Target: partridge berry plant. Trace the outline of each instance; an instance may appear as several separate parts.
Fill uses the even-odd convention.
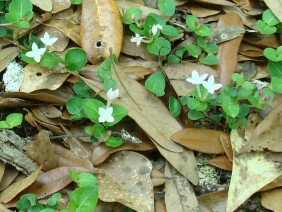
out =
[[[206,80],[208,76],[207,74],[200,75],[197,71],[193,70],[192,72],[192,76],[187,78],[186,81],[193,84],[196,88],[190,95],[181,97],[181,101],[183,105],[187,105],[189,109],[188,114],[188,118],[192,120],[196,120],[204,118],[219,122],[224,118],[231,129],[235,129],[241,127],[245,127],[247,124],[247,119],[246,117],[249,113],[250,107],[261,109],[269,104],[273,101],[274,95],[271,89],[266,87],[259,90],[250,82],[244,79],[242,75],[235,73],[231,76],[234,83],[223,88],[219,94],[215,96],[215,92],[222,87],[222,85],[214,82],[214,76],[212,75]]]

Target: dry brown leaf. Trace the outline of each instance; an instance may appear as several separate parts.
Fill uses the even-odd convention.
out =
[[[222,155],[224,156],[218,156],[208,160],[208,164],[212,165],[220,169],[226,170],[228,171],[232,171],[232,164],[229,159],[226,155]]]
[[[190,76],[193,70],[197,70],[200,74],[205,74],[214,75],[216,80],[218,79],[217,76],[218,76],[217,72],[210,67],[202,64],[193,63],[189,62],[182,62],[184,63],[174,64],[168,64],[165,68],[165,72],[178,96],[185,96],[187,95],[194,90],[194,86],[190,83],[186,81],[186,78]]]
[[[165,169],[165,176],[171,178],[166,181],[165,188],[165,202],[167,211],[188,212],[195,211],[199,211],[199,207],[197,199],[192,187],[187,179],[176,171],[176,170],[167,163]]]
[[[276,179],[278,177],[282,175],[282,170],[280,164],[269,159],[267,155],[262,152],[251,152],[240,154],[239,153],[245,141],[241,138],[236,130],[231,130],[231,141],[234,152],[233,165],[232,175],[229,189],[227,205],[227,211],[232,211],[236,210],[239,206],[253,194],[258,191],[264,186]]]
[[[47,118],[60,118],[62,115],[62,111],[60,110],[56,107],[52,105],[47,105],[49,106],[43,105],[41,106],[39,106],[39,110],[41,110]]]
[[[69,0],[52,0],[52,13],[57,13],[66,9],[70,7],[71,5],[71,1]]]
[[[47,26],[53,27],[60,31],[68,37],[77,44],[80,45],[81,45],[80,38],[80,25],[76,24],[66,20],[55,20],[53,21],[52,21],[48,24],[44,24]]]
[[[223,6],[224,5],[233,6],[237,5],[229,1],[223,0],[194,0],[194,2],[204,3],[206,4],[219,5]]]
[[[57,29],[53,27],[45,26],[41,34],[38,35],[41,37],[43,37],[45,32],[49,32],[48,33],[50,37],[55,37],[59,39],[53,44],[53,45],[48,48],[50,52],[56,51],[57,52],[63,52],[66,48],[69,43],[69,39],[64,33]]]
[[[179,172],[189,180],[192,184],[197,185],[198,183],[199,178],[197,170],[197,166],[195,158],[193,152],[189,150],[184,148],[182,152],[178,153],[173,152],[166,149],[156,143],[155,144],[159,151],[162,155],[172,166],[176,168],[178,172]]]
[[[59,167],[66,166],[72,166],[83,167],[90,170],[94,170],[92,169],[94,168],[89,158],[77,158],[73,152],[68,149],[65,148],[61,145],[54,143],[52,143],[54,150],[56,154],[56,160]]]
[[[221,212],[226,211],[227,201],[228,189],[226,189],[216,192],[214,192],[204,195],[198,197],[198,199],[199,203],[206,206],[212,210],[210,211],[217,212]]]
[[[227,134],[221,131],[212,130],[208,129],[192,128],[186,128],[182,130],[177,132],[171,136],[171,139],[176,142],[192,150],[193,150],[204,153],[211,154],[221,154],[225,152],[221,144],[220,140],[220,136],[228,136]]]
[[[154,187],[156,187],[164,184],[167,180],[167,179],[162,172],[158,171],[160,170],[153,169],[151,173],[151,179]]]
[[[281,202],[282,196],[282,189],[280,188],[278,188],[273,190],[262,192],[261,197],[261,202],[262,206],[266,208],[275,212],[281,212],[282,210],[282,206]]]
[[[156,199],[154,205],[155,203],[155,212],[167,212],[164,202],[162,200]]]
[[[255,151],[260,151],[269,150],[275,152],[282,152],[282,133],[281,129],[282,125],[282,105],[280,104],[275,108],[271,111],[265,119],[259,123],[253,132],[248,143],[245,144],[240,153],[244,152],[248,152],[252,150]]]
[[[44,89],[54,90],[58,88],[63,84],[66,79],[70,74],[68,73],[55,73],[51,70],[49,68],[38,65],[28,64],[28,65],[24,67],[24,79],[20,89],[21,92],[24,92],[29,93],[37,90]]]
[[[191,12],[193,16],[195,16],[199,18],[205,17],[213,15],[220,13],[220,10],[218,10],[211,8],[207,8],[200,5],[192,4],[191,3],[187,5],[187,6]]]
[[[233,152],[231,143],[230,139],[230,135],[225,133],[226,134],[221,134],[220,137],[220,142],[226,154],[230,161],[233,161]]]
[[[245,35],[243,40],[251,44],[256,46],[265,48],[267,47],[276,48],[280,45],[279,42],[280,42],[276,35],[273,34],[267,35],[260,34],[259,36],[249,35]]]
[[[38,175],[40,172],[41,168],[38,168],[35,172],[30,175],[22,180],[12,184],[5,189],[5,190],[0,193],[0,202],[5,203],[9,202],[10,201],[26,188],[30,186],[36,179]]]
[[[241,27],[237,26],[228,26],[222,25],[224,26],[218,26],[212,29],[213,31],[213,36],[210,37],[209,40],[211,43],[215,43],[217,44],[225,42],[233,39],[238,37],[243,33],[245,33],[245,29]]]
[[[27,153],[31,159],[37,163],[37,164],[42,165],[42,168],[44,171],[49,170],[55,168],[57,164],[54,150],[52,145],[50,141],[48,131],[44,130],[41,130],[38,134],[36,140],[32,140],[27,143],[25,147]]]
[[[0,162],[0,185],[2,183],[2,179],[4,175],[5,169],[5,163],[1,161]]]
[[[266,191],[274,188],[281,187],[282,185],[282,174],[281,176],[277,178],[273,181],[267,185],[262,188],[261,191]]]
[[[102,201],[111,202],[117,201],[139,212],[154,212],[154,199],[153,186],[150,178],[150,174],[152,170],[152,164],[147,158],[142,155],[135,152],[127,151],[121,151],[114,154],[111,158],[98,167],[105,172],[105,175],[98,175],[99,197]]]
[[[38,7],[44,11],[50,12],[52,9],[52,0],[47,0],[41,1],[43,0],[30,0],[30,2],[34,5]]]
[[[112,48],[114,54],[118,57],[120,53],[122,45],[123,37],[123,30],[122,19],[115,1],[113,0],[105,0],[101,1],[97,0],[84,0],[82,3],[81,26],[81,45],[83,49],[87,52],[88,60],[93,64],[98,63],[102,59],[107,59],[110,55],[109,49]]]
[[[219,60],[219,64],[217,67],[220,77],[220,83],[224,86],[228,85],[230,83],[231,79],[231,75],[235,72],[237,64],[237,56],[239,49],[239,47],[243,37],[243,35],[240,36],[227,42],[223,43],[220,44],[219,47],[217,56]],[[244,28],[244,26],[238,14],[233,12],[229,13],[221,16],[221,17],[218,23],[218,26],[238,26],[242,28]]]
[[[12,183],[19,173],[19,171],[14,167],[8,164],[6,164],[4,168],[4,175],[3,175],[1,180],[0,183],[0,191],[4,190],[4,189]]]
[[[276,1],[270,0],[264,0],[264,1],[266,4],[280,21],[281,23],[282,21],[282,0],[274,0]]]
[[[124,150],[144,151],[152,150],[156,148],[152,143],[153,142],[149,141],[143,140],[141,144],[136,144],[138,145],[128,142],[124,142],[120,147],[114,148],[107,146],[103,143],[98,146],[94,148],[91,156],[91,160],[94,166],[98,165],[105,161],[112,153]]]
[[[7,47],[9,48],[1,49],[0,52],[0,72],[4,70],[14,58],[16,58],[19,52],[19,48],[15,47]]]
[[[7,209],[4,205],[0,203],[0,211],[3,212],[14,212],[11,210]]]
[[[240,45],[239,52],[239,53],[245,56],[254,57],[260,57],[264,56],[263,51],[261,48],[251,45],[247,43],[243,43]]]

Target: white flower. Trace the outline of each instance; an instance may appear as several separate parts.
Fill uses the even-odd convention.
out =
[[[53,37],[55,38],[50,38],[49,34],[47,33],[49,32],[45,32],[43,38],[40,38],[40,39],[46,46],[50,46],[54,44],[58,39],[59,38]]]
[[[211,75],[208,80],[209,81],[203,81],[202,83],[203,85],[207,90],[210,94],[214,94],[214,90],[215,91],[222,87],[222,84],[218,84],[214,82],[214,77],[215,76]]]
[[[162,30],[164,28],[159,24],[155,25],[153,25],[151,31],[153,35],[157,35],[156,34],[158,31],[158,29]]]
[[[199,85],[203,83],[206,78],[207,78],[208,74],[204,74],[200,76],[198,72],[195,70],[193,70],[192,73],[192,77],[188,77],[186,80],[186,81],[191,83],[195,85]]]
[[[35,59],[34,60],[38,63],[39,63],[43,54],[45,53],[46,49],[47,48],[38,48],[37,44],[34,42],[33,41],[32,47],[32,51],[27,52],[26,55],[27,57],[31,57]]]
[[[135,34],[135,38],[134,35],[131,39],[131,42],[135,42],[138,47],[141,43],[143,38],[146,38],[139,35],[140,34]]]
[[[6,71],[3,76],[3,80],[5,88],[5,91],[10,92],[16,92],[20,90],[20,87],[24,79],[24,71],[22,66],[14,61],[13,61],[6,67]]]
[[[112,107],[102,108],[104,107],[99,107],[98,111],[99,115],[99,122],[114,122],[114,117],[112,116],[113,110],[113,108]]]
[[[113,90],[114,89],[110,88],[107,93],[107,100],[111,102],[118,97],[119,93],[119,89],[117,89],[113,91]]]

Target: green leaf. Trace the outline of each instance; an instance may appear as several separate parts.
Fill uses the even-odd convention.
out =
[[[85,51],[79,48],[73,48],[68,51],[65,56],[65,65],[66,69],[72,72],[78,71],[78,70],[82,69],[85,65],[87,61],[87,55]]]
[[[7,125],[6,121],[0,121],[0,129],[9,129],[10,128],[8,124]]]
[[[108,126],[106,127],[112,126],[116,124],[121,121],[124,117],[128,115],[128,110],[124,107],[120,105],[114,104],[110,105],[113,107],[113,113],[112,115],[114,119],[114,122],[104,122],[104,126]]]
[[[272,77],[271,80],[271,82],[273,90],[274,91],[281,94],[282,92],[282,77]]]
[[[92,90],[85,82],[81,81],[78,81],[80,82],[76,82],[73,86],[73,89],[75,93],[79,96],[83,97],[87,97],[89,96],[89,92]]]
[[[167,59],[168,63],[177,63],[181,62],[181,58],[177,57],[179,56],[173,55],[169,55]]]
[[[98,78],[102,81],[105,81],[107,79],[111,79],[112,74],[111,69],[111,59],[110,57],[106,59],[99,65],[99,66],[97,70],[97,74]]]
[[[103,107],[104,109],[105,105],[100,101],[95,99],[87,99],[83,101],[83,103],[82,107],[84,112],[89,119],[94,123],[98,123],[99,113],[98,111],[99,107]]]
[[[245,81],[245,80],[241,74],[237,73],[233,73],[232,76],[231,75],[233,81],[237,83],[237,85],[241,86]]]
[[[164,74],[160,71],[157,71],[149,76],[145,83],[145,88],[149,90],[153,93],[158,96],[163,96],[165,93],[165,78]]]
[[[248,81],[245,81],[241,86],[246,89],[248,90],[252,90],[256,87],[253,85],[254,84]]]
[[[200,62],[207,65],[215,65],[219,64],[219,60],[218,59],[215,55],[211,54],[208,54],[206,57],[202,58],[199,59]]]
[[[163,14],[167,16],[173,16],[175,12],[175,5],[174,0],[159,0],[158,7]]]
[[[249,113],[249,106],[246,104],[241,104],[240,106],[240,110],[238,116],[236,117],[241,118],[242,118],[246,117]]]
[[[240,109],[239,104],[234,104],[222,103],[222,108],[227,115],[234,118],[235,117],[239,114]]]
[[[82,172],[78,174],[77,179],[74,179],[75,183],[80,187],[90,186],[97,185],[97,179],[93,174],[86,172]]]
[[[55,207],[58,206],[57,201],[61,199],[61,194],[60,193],[57,193],[53,194],[49,199],[48,197],[47,204],[49,206]]]
[[[186,18],[186,23],[188,26],[188,30],[191,31],[195,31],[196,27],[195,23],[199,23],[199,19],[196,17],[191,15],[187,15]]]
[[[207,104],[206,102],[201,102],[198,100],[194,98],[190,98],[188,102],[188,108],[192,110],[202,111],[206,110],[208,105]]]
[[[266,23],[261,20],[259,20],[257,21],[257,25],[258,31],[262,34],[274,34],[276,31],[276,27],[274,26],[267,26]]]
[[[199,28],[196,28],[195,32],[197,35],[204,36],[212,36],[213,34],[211,29],[205,24],[201,24]]]
[[[175,117],[179,116],[181,112],[181,105],[180,103],[175,97],[171,96],[169,98],[169,110],[171,114]]]
[[[124,140],[120,137],[115,137],[111,136],[110,138],[105,141],[105,143],[107,146],[114,147],[114,148],[119,146],[122,145],[123,141]]]
[[[277,18],[276,17],[270,9],[268,9],[265,11],[264,12],[262,16],[262,19],[267,25],[271,27],[272,26],[276,25],[276,24],[280,23],[279,19]]]
[[[31,2],[28,0],[14,0],[10,3],[9,8],[9,13],[6,13],[5,16],[8,21],[14,25],[20,28],[29,28],[30,26],[28,22],[28,21],[32,19],[34,12],[33,14],[32,7],[33,9]]]
[[[36,205],[37,203],[37,196],[34,194],[25,194],[21,196],[19,201],[16,204],[16,208],[20,210],[21,211],[26,211],[32,206]]]
[[[174,37],[179,35],[179,33],[178,29],[170,25],[165,25],[161,31],[162,34],[169,36]]]
[[[103,138],[107,136],[107,132],[104,126],[100,124],[95,124],[92,129],[93,131],[93,133],[91,133],[95,136],[94,137],[99,139],[100,137],[104,137]]]
[[[116,88],[117,90],[117,81],[115,80],[110,79],[106,79],[103,84],[103,88],[106,92],[107,91],[111,88],[115,90]]]
[[[268,59],[272,61],[277,62],[279,61],[279,58],[277,57],[275,49],[271,48],[265,48],[264,51],[264,56]]]
[[[130,8],[126,10],[123,16],[123,20],[125,24],[130,24],[134,23],[134,20],[132,18],[133,15],[136,21],[140,20],[140,19],[142,15],[142,10],[138,8]]]
[[[13,114],[9,114],[6,118],[6,122],[9,126],[9,128],[13,128],[13,127],[21,125],[23,118],[23,114],[19,113],[11,113]]]
[[[198,120],[205,117],[204,113],[194,110],[189,110],[188,113],[188,118],[191,120]]]
[[[62,60],[59,55],[49,52],[45,52],[40,61],[40,65],[50,68],[53,68],[57,66]]]
[[[190,46],[189,44],[186,48],[189,54],[196,58],[198,58],[201,53],[201,49],[197,46],[192,44]]]
[[[208,45],[202,37],[197,37],[197,43],[202,49],[206,49]]]
[[[74,97],[70,99],[66,102],[66,107],[69,113],[72,114],[71,118],[75,120],[78,120],[83,118],[82,113],[81,115],[82,106],[82,102],[81,98],[77,97]]]
[[[130,30],[136,34],[139,34],[140,36],[144,35],[144,33],[143,29],[139,28],[138,27],[136,24],[130,24],[129,27]]]
[[[276,62],[270,61],[268,63],[268,70],[270,73],[272,77],[282,77],[282,64],[281,60],[280,62]]]
[[[210,54],[214,54],[218,52],[218,45],[214,44],[209,44],[208,44],[206,49],[205,47],[205,51]]]
[[[73,191],[70,196],[69,208],[71,211],[80,212],[93,212],[95,209],[98,199],[98,189],[96,185],[88,185],[90,186],[86,186],[78,188]]]
[[[153,43],[147,45],[147,50],[151,53],[155,55],[165,56],[165,55],[169,54],[171,50],[171,46],[170,42],[162,37],[159,37],[155,39]]]
[[[74,5],[78,5],[82,4],[82,1],[84,0],[71,0],[71,4]]]

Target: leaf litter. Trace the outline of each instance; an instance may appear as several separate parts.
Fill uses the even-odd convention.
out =
[[[72,121],[65,107],[67,100],[74,96],[71,84],[81,80],[88,84],[94,92],[106,100],[106,94],[103,90],[103,85],[96,76],[97,67],[89,64],[77,74],[72,75],[61,67],[55,70],[32,64],[24,65],[24,79],[19,92],[2,92],[0,98],[0,109],[12,111],[28,111],[22,129],[1,130],[0,135],[1,154],[0,177],[0,211],[7,211],[15,206],[21,194],[32,193],[37,194],[38,199],[69,189],[73,190],[72,180],[69,176],[69,170],[92,173],[98,178],[99,198],[97,209],[104,211],[108,208],[118,208],[127,207],[137,211],[235,211],[242,207],[248,211],[245,201],[261,193],[260,203],[263,207],[275,211],[281,211],[281,164],[281,106],[278,101],[260,113],[253,111],[256,118],[249,117],[249,123],[244,130],[233,130],[227,134],[225,128],[218,129],[210,124],[200,123],[202,129],[196,128],[196,124],[183,129],[184,124],[170,114],[165,98],[160,99],[144,88],[144,78],[160,69],[167,75],[167,82],[171,84],[170,90],[177,98],[189,94],[192,88],[185,80],[195,68],[202,74],[214,75],[217,81],[225,85],[229,84],[232,73],[237,72],[239,67],[244,67],[246,61],[251,64],[253,80],[269,78],[269,73],[265,73],[266,61],[263,57],[263,49],[267,47],[278,48],[281,39],[273,35],[255,35],[257,16],[264,11],[250,1],[205,0],[181,1],[173,1],[178,5],[175,17],[164,19],[180,29],[188,10],[203,21],[209,22],[214,34],[209,41],[219,45],[218,66],[209,66],[189,61],[164,66],[160,64],[166,57],[160,58],[148,52],[144,43],[138,47],[130,41],[131,36],[124,34],[122,23],[125,9],[138,6],[146,16],[153,12],[163,16],[158,9],[149,7],[147,1],[108,0],[104,1],[90,0],[84,1],[82,6],[71,5],[69,1],[32,1],[33,6],[39,8],[35,13],[41,17],[40,21],[31,25],[34,34],[41,36],[44,30],[60,40],[49,50],[64,55],[67,49],[80,45],[88,54],[89,63],[97,64],[110,56],[109,46],[118,57],[122,66],[118,66],[112,61],[112,77],[117,83],[121,94],[115,102],[127,108],[129,117],[122,125],[126,125],[129,133],[143,142],[139,145],[124,141],[123,145],[117,148],[108,147],[103,143],[93,143],[78,136],[85,131],[73,129],[79,126],[86,126],[85,121],[78,122]],[[18,61],[17,56],[21,47],[12,40],[0,38],[1,73],[14,60]],[[199,195],[197,185],[210,175],[221,178],[229,173],[231,177],[222,180],[228,185],[225,189]],[[269,7],[281,22],[281,4],[275,1],[264,0],[265,8]],[[183,31],[175,45],[192,42]],[[209,155],[204,165],[205,170],[216,170],[202,173],[203,164],[199,164],[199,155]],[[152,165],[160,158],[165,159],[165,165],[157,170]],[[42,32],[37,32],[35,27],[42,28]],[[212,165],[214,169],[207,169],[208,164]],[[157,196],[160,187],[162,191]],[[140,127],[142,131],[136,129]]]

